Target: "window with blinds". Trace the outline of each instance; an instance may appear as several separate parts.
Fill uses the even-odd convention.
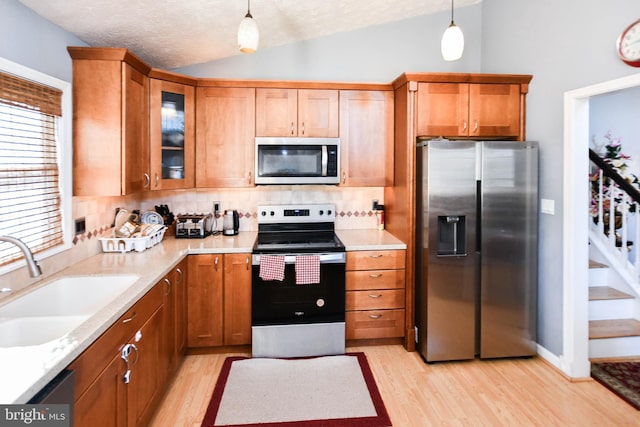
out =
[[[0,235],[7,235],[21,239],[35,254],[64,243],[63,239],[57,127],[62,113],[61,101],[62,91],[38,83],[0,72]],[[0,265],[8,264],[22,257],[22,253],[12,244],[0,242]]]

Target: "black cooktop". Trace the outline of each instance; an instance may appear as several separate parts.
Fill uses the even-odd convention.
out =
[[[259,233],[253,248],[253,253],[280,253],[303,252],[307,253],[312,252],[344,252],[345,248],[343,244],[333,231],[311,233],[309,232],[277,232]]]

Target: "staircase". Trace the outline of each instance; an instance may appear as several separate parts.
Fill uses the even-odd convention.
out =
[[[637,308],[637,302],[634,296],[610,286],[609,282],[613,279],[610,267],[602,263],[590,260],[589,267],[589,359],[604,359],[636,357],[640,355],[640,322],[634,318]]]

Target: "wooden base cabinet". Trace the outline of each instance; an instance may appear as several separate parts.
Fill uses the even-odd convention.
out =
[[[223,254],[217,254],[188,255],[188,269],[189,273],[187,289],[187,347],[207,347],[223,345]]]
[[[370,339],[403,337],[405,320],[405,250],[389,250],[387,251],[361,251],[347,252],[346,273],[346,339]]]
[[[238,254],[224,254],[224,345],[243,345],[251,343],[251,254],[242,253]]]
[[[162,395],[163,385],[160,374],[167,368],[163,365],[162,349],[163,335],[163,293],[162,282],[155,286],[106,331],[69,366],[76,374],[74,416],[74,427],[111,426],[127,426],[131,427],[145,425],[150,419]],[[122,351],[127,345],[129,350],[128,364],[122,356]]]
[[[242,345],[251,343],[251,254],[239,253],[241,254],[211,254],[189,255],[188,261],[189,278],[188,283],[188,347],[209,347],[227,345]]]

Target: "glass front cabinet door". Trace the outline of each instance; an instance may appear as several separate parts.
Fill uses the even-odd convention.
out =
[[[194,187],[195,178],[194,173],[195,119],[195,90],[192,86],[155,79],[151,79],[150,102],[150,140],[151,190],[190,188]]]

